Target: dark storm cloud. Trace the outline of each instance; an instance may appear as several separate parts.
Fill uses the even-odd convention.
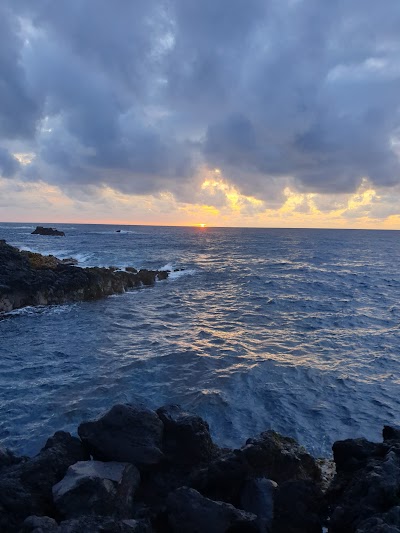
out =
[[[18,161],[4,148],[0,147],[0,176],[8,178],[14,176],[19,169],[20,165]]]
[[[398,32],[400,25],[400,3],[396,0],[386,0],[384,7],[371,0],[335,0],[329,3],[316,0],[202,0],[144,0],[111,2],[104,0],[72,0],[68,2],[9,0],[2,3],[0,25],[0,135],[7,140],[30,138],[36,156],[34,173],[23,173],[61,184],[106,184],[125,192],[152,193],[168,190],[190,202],[190,184],[202,163],[219,168],[243,193],[264,198],[279,198],[289,179],[302,191],[331,192],[353,192],[366,176],[377,186],[392,186],[400,181],[399,159],[394,150],[399,133],[400,47]]]

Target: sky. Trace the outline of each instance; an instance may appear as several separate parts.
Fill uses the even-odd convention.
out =
[[[268,227],[400,228],[400,0],[175,0],[2,0],[0,7],[0,221],[6,221],[233,226]]]

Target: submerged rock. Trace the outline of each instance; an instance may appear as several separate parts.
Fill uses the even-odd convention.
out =
[[[54,228],[49,228],[41,226],[37,226],[36,229],[30,234],[35,234],[47,236],[65,236],[65,233]]]
[[[129,462],[141,467],[158,463],[163,459],[162,446],[163,424],[155,412],[145,407],[121,404],[113,407],[104,415],[97,420],[80,424],[78,434],[93,457],[98,460],[109,461]]]
[[[127,518],[132,517],[133,501],[134,494],[140,482],[140,474],[134,465],[127,463],[88,461],[82,461],[70,466],[65,477],[52,488],[53,499],[58,509],[63,516],[71,518],[83,515],[104,515],[109,516],[114,515]]]
[[[259,531],[256,521],[257,517],[253,514],[237,509],[231,505],[223,502],[215,501],[206,498],[195,490],[187,487],[181,487],[169,495],[167,502],[168,519],[173,533],[222,533],[230,531],[255,533]]]

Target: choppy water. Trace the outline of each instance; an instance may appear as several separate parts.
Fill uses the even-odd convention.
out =
[[[399,367],[400,357],[400,232],[373,231],[120,227],[126,232],[116,233],[114,226],[80,225],[56,225],[67,233],[66,238],[32,236],[30,224],[0,224],[0,237],[14,245],[61,257],[76,256],[83,266],[104,265],[187,269],[154,286],[95,302],[22,310],[0,321],[0,441],[21,452],[34,454],[55,429],[75,431],[79,422],[98,414],[117,402],[144,401],[153,408],[168,402],[177,402],[207,418],[217,443],[238,447],[248,437],[269,428],[295,437],[316,455],[329,455],[333,440],[357,436],[379,439],[383,424],[400,423]]]

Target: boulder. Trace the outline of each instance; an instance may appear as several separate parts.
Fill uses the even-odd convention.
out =
[[[388,512],[393,512],[397,516],[395,509],[399,503],[400,479],[400,450],[398,446],[388,446],[383,456],[373,454],[368,458],[363,458],[358,469],[347,472],[339,471],[338,479],[333,483],[341,489],[334,492],[333,511],[330,521],[330,533],[340,533],[346,531],[355,531],[360,527],[365,529],[372,519],[381,521],[383,529],[389,527],[385,525],[386,516]],[[400,523],[391,525],[400,526]]]
[[[272,528],[273,533],[322,533],[323,511],[323,495],[319,487],[311,481],[302,480],[284,482],[277,488],[275,496],[274,513],[274,518]]]
[[[195,488],[208,497],[215,500],[220,500],[231,503],[234,505],[238,505],[240,501],[240,494],[243,484],[249,476],[249,467],[247,463],[240,454],[233,452],[228,452],[216,459],[206,466],[195,471],[191,477],[190,484]]]
[[[390,440],[400,441],[400,427],[393,426],[389,426],[385,425],[383,429],[383,440],[386,441],[392,441]]]
[[[65,233],[54,228],[49,228],[41,226],[37,226],[36,229],[30,234],[35,234],[47,236],[65,236]]]
[[[400,533],[400,505],[392,508],[389,512],[382,514],[381,516],[368,519],[360,524],[357,528],[356,533]]]
[[[274,497],[278,486],[277,483],[271,480],[263,478],[258,478],[256,479],[250,479],[245,482],[242,488],[240,496],[240,508],[257,516],[257,523],[260,531],[265,532],[270,531],[274,514]]]
[[[178,405],[168,405],[158,409],[157,413],[164,425],[164,436],[163,449],[165,453],[173,462],[190,465],[194,465],[204,461],[208,461],[216,455],[217,449],[212,440],[208,424],[200,417],[196,415],[185,411]]]
[[[47,515],[52,516],[56,513],[52,497],[52,487],[64,477],[69,466],[75,463],[89,458],[80,441],[69,434],[64,432],[58,432],[48,440],[45,446],[37,456],[18,464],[7,467],[0,474],[0,531],[12,532],[18,531],[25,518],[31,515]]]
[[[58,533],[58,524],[54,519],[47,516],[38,516],[32,515],[25,519],[22,529],[22,533]]]
[[[322,479],[320,469],[315,459],[301,446],[292,438],[282,436],[274,431],[270,430],[262,433],[259,437],[255,438],[249,439],[241,450],[241,454],[245,459],[249,465],[254,477],[265,477],[273,480],[279,483],[290,480],[305,479],[310,479],[318,482]]]
[[[163,424],[155,412],[145,407],[121,404],[114,406],[105,414],[97,420],[80,424],[78,434],[94,459],[105,461],[129,462],[141,467],[155,465],[163,459],[162,446]]]
[[[250,513],[237,509],[231,505],[223,502],[214,501],[204,497],[200,493],[193,489],[185,487],[181,487],[169,495],[167,503],[168,520],[173,533],[218,533],[231,532],[235,531],[244,533],[248,532],[254,533],[259,531],[256,522],[256,516]]]
[[[380,444],[370,442],[363,438],[359,438],[357,439],[348,439],[335,442],[332,447],[334,459],[336,466],[336,471],[341,474],[345,472],[353,472],[365,466],[369,460],[374,457],[381,457],[384,453],[384,447]]]
[[[65,477],[52,488],[54,502],[62,515],[69,518],[85,515],[115,515],[121,517],[128,518],[132,517],[133,496],[140,482],[140,474],[134,465],[127,463],[88,461],[82,461],[70,466]]]
[[[61,522],[57,531],[57,533],[151,533],[151,526],[147,523],[140,520],[128,519],[121,520],[110,517],[102,517],[86,516]]]
[[[17,464],[24,460],[24,458],[22,457],[18,457],[10,450],[1,446],[0,447],[0,472],[4,466],[5,467],[12,465]]]

